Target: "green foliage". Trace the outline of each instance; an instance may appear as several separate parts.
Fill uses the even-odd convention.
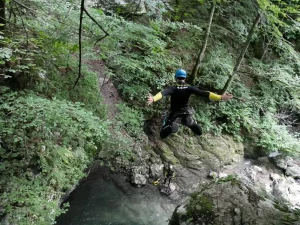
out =
[[[167,48],[166,36],[158,29],[154,30],[142,25],[131,23],[117,18],[94,14],[98,21],[100,21],[110,27],[114,27],[114,29],[110,31],[110,37],[101,43],[101,56],[114,71],[113,78],[124,99],[135,102],[135,105],[144,106],[145,97],[151,90],[154,86],[156,90],[161,88],[172,80],[173,68],[176,68],[181,64],[174,55],[168,53]],[[126,33],[125,31],[121,37],[119,34],[119,30],[124,28],[122,27],[126,27]],[[158,26],[160,25],[152,23],[152,26]]]
[[[208,195],[200,193],[196,193],[191,195],[191,199],[186,207],[187,211],[187,216],[193,220],[195,221],[208,222],[212,222],[214,217],[214,207],[213,199]]]
[[[40,49],[41,43],[35,38],[31,38],[27,44],[26,41],[20,34],[16,33],[14,38],[0,36],[0,41],[1,47],[0,52],[0,72],[1,70],[0,78],[0,82],[7,82],[12,80],[14,88],[27,88],[33,85],[35,81],[39,81],[45,78],[45,71],[42,67],[37,64],[40,60],[40,55],[45,53]]]
[[[286,213],[285,214],[281,221],[283,225],[297,224],[300,218],[300,209],[298,208],[294,208],[290,205],[288,203],[282,202],[275,202],[274,207],[282,212]]]
[[[85,175],[84,170],[100,150],[105,150],[112,155],[118,155],[123,146],[118,143],[111,144],[112,137],[108,131],[108,123],[100,119],[82,108],[82,104],[78,103],[73,104],[68,102],[55,99],[49,100],[32,95],[25,95],[21,93],[9,92],[5,94],[2,92],[0,102],[0,129],[1,143],[0,147],[1,163],[1,177],[0,181],[1,191],[0,203],[4,211],[1,212],[1,217],[5,216],[6,220],[12,224],[52,224],[56,216],[65,210],[59,208],[58,204],[63,192],[69,189]],[[1,87],[2,91],[6,89]]]
[[[261,127],[262,131],[258,145],[263,147],[270,152],[275,151],[281,151],[297,155],[300,153],[299,150],[300,149],[299,134],[293,134],[295,135],[290,134],[286,126],[277,124],[279,122],[275,120],[273,114],[267,114],[262,120],[260,127]]]
[[[167,18],[171,18],[171,20],[176,21],[190,20],[194,17],[197,17],[197,13],[201,10],[201,5],[203,9],[203,5],[204,1],[195,0],[191,0],[187,2],[183,1],[177,1],[173,0],[175,1],[171,1],[171,5],[173,10],[170,13],[170,11],[165,15],[169,17]]]
[[[144,133],[143,131],[144,121],[144,117],[142,112],[130,107],[125,104],[119,104],[117,108],[121,111],[120,112],[117,116],[116,120],[120,121],[120,126],[126,130],[129,135],[137,139],[138,140],[145,142],[143,143],[147,142],[147,137]]]
[[[74,3],[65,3],[61,1],[49,1],[42,6],[49,11],[57,13],[56,17],[63,18],[65,22],[61,22],[54,18],[52,22],[45,20],[45,14],[40,11],[35,11],[41,16],[39,20],[24,18],[27,27],[28,39],[24,35],[23,30],[17,32],[7,33],[5,37],[1,38],[0,42],[3,46],[0,57],[0,67],[1,71],[0,76],[0,82],[18,89],[30,88],[49,98],[55,97],[62,100],[67,99],[76,102],[76,101],[83,102],[85,108],[94,112],[99,116],[104,118],[106,113],[105,107],[101,104],[102,98],[99,94],[98,78],[98,74],[89,71],[89,67],[84,65],[82,71],[83,76],[75,90],[73,87],[78,75],[78,58],[73,54],[78,52],[78,40],[70,38],[70,34],[75,31],[73,27],[65,23],[67,20],[71,25],[77,22],[76,10],[71,10]],[[34,2],[32,6],[39,7],[39,2]],[[87,55],[84,51],[83,59]],[[91,57],[95,58],[95,52]]]
[[[55,98],[63,100],[70,100],[74,102],[78,101],[84,103],[83,107],[93,112],[98,116],[102,118],[106,118],[106,107],[102,103],[103,98],[99,92],[98,78],[98,74],[95,73],[88,70],[86,66],[83,67],[83,72],[85,76],[81,78],[75,89],[74,84],[77,77],[77,71],[68,70],[68,68],[74,68],[75,60],[73,58],[71,62],[71,59],[67,68],[63,66],[59,67],[62,71],[52,68],[54,70],[48,70],[47,78],[42,82],[37,85],[34,89],[40,93],[50,98],[56,97]]]
[[[205,86],[212,87],[219,90],[223,88],[229,75],[233,69],[234,65],[233,57],[230,54],[227,47],[223,45],[218,45],[208,53],[203,63],[201,71],[201,76],[195,81],[198,83]]]
[[[221,132],[216,125],[215,122],[216,117],[211,109],[212,106],[206,102],[201,102],[199,105],[199,102],[195,101],[195,104],[193,100],[192,105],[194,106],[195,112],[196,112],[194,116],[196,120],[201,126],[203,130],[203,132],[213,132],[216,134],[220,134]]]

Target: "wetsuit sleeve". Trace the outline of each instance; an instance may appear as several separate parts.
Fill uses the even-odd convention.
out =
[[[222,98],[222,96],[211,92],[209,92],[209,99],[214,100],[221,100]]]
[[[174,87],[169,87],[167,88],[161,92],[158,93],[154,96],[153,97],[154,102],[155,102],[161,99],[162,97],[170,95],[173,93]]]
[[[162,92],[162,96],[168,96],[173,94],[174,90],[174,88],[176,87],[173,86],[169,87],[163,90]]]
[[[191,85],[190,89],[193,94],[207,98],[209,98],[211,100],[221,100],[222,96],[208,91],[204,91],[192,86]]]
[[[157,93],[154,97],[153,95],[153,101],[155,102],[161,99],[162,97],[162,93],[161,92]]]

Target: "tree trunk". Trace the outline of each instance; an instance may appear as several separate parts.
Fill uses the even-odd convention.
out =
[[[210,32],[213,18],[215,9],[215,4],[213,1],[211,4],[210,12],[209,21],[203,44],[199,53],[197,59],[195,66],[193,68],[190,80],[190,83],[194,84],[202,61],[204,57]]]
[[[227,91],[231,84],[235,75],[239,69],[242,60],[250,43],[252,37],[254,33],[254,31],[260,20],[262,14],[258,13],[256,18],[252,25],[251,29],[249,33],[246,41],[242,50],[240,54],[237,62],[232,73],[228,79],[222,91],[222,95],[223,94]]]
[[[5,16],[5,0],[0,0],[0,24],[3,24],[0,26],[0,30],[3,31],[5,28],[6,23]]]
[[[78,82],[81,77],[82,58],[82,27],[83,19],[83,15],[85,8],[85,0],[81,0],[80,18],[79,29],[79,57],[78,72],[78,76],[76,80],[73,88],[75,88],[78,83]]]

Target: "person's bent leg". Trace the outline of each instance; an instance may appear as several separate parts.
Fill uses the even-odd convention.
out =
[[[176,118],[176,115],[174,113],[170,113],[170,114],[166,120],[160,132],[160,137],[163,139],[169,136],[170,134],[178,131],[178,125],[173,127],[174,123],[173,123]]]
[[[190,128],[193,132],[194,133],[197,135],[200,135],[198,136],[202,135],[202,129],[199,124],[198,125],[194,119],[193,119],[191,115],[187,115],[187,116],[183,118],[183,125],[184,125]]]
[[[189,127],[195,134],[200,136],[201,134],[202,136],[202,129],[199,124],[195,123],[194,123],[190,126]]]
[[[169,124],[165,124],[167,125],[163,126],[160,132],[160,137],[163,139],[169,136],[172,132],[172,126]]]

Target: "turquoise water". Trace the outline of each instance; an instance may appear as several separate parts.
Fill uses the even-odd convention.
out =
[[[57,218],[57,224],[60,225],[167,225],[170,218],[177,204],[165,196],[161,195],[155,186],[148,184],[144,187],[138,188],[132,187],[127,180],[126,176],[115,174],[110,174],[108,170],[99,168],[92,172],[89,176],[81,185],[77,187],[67,200],[71,205],[67,213]]]

